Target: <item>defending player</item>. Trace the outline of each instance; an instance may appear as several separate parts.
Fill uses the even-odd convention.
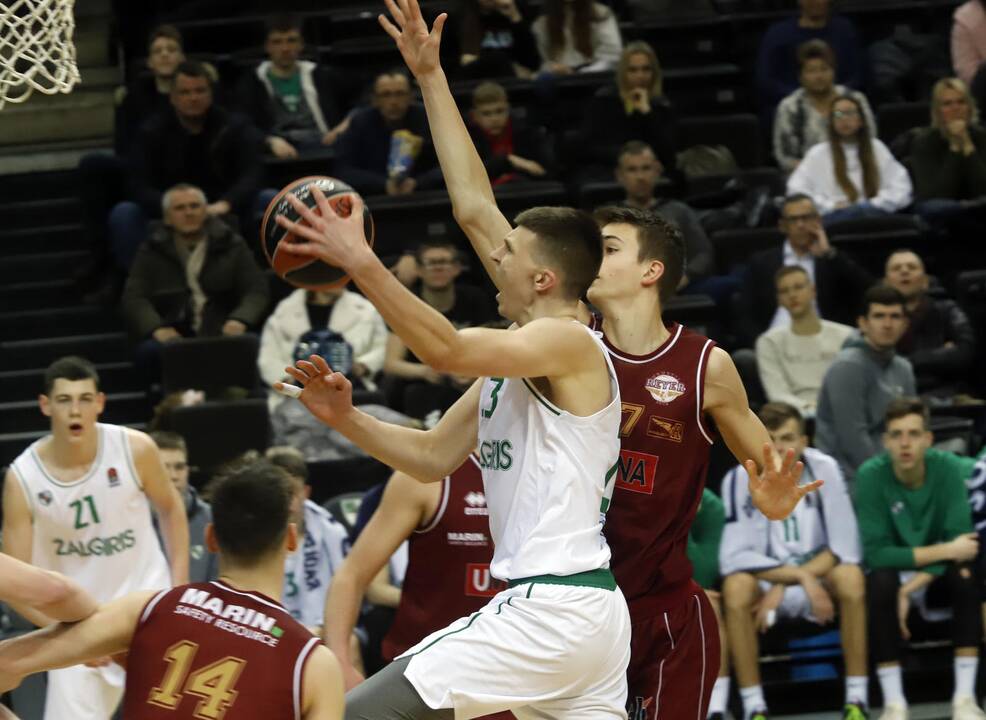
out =
[[[50,668],[64,667],[103,655],[129,652],[123,717],[145,720],[190,720],[195,717],[234,720],[265,720],[289,717],[307,720],[340,720],[344,711],[341,673],[333,655],[279,604],[286,554],[298,548],[297,530],[289,518],[293,488],[284,471],[263,460],[217,480],[213,493],[213,521],[205,530],[209,550],[220,554],[220,580],[186,585],[157,592],[135,592],[110,602],[80,623],[54,625],[0,644],[0,693],[17,685],[24,676]]]
[[[105,401],[94,366],[80,357],[65,357],[54,362],[46,371],[44,392],[39,399],[41,411],[51,419],[51,434],[35,442],[13,462],[5,477],[3,501],[4,552],[15,558],[72,577],[101,604],[138,589],[157,590],[188,579],[188,530],[184,507],[165,470],[157,448],[146,434],[126,428],[97,422]],[[123,669],[105,660],[100,667],[71,667],[49,673],[45,705],[45,720],[105,720],[112,715],[123,693]],[[53,619],[29,607],[13,603],[14,608],[37,626],[49,625]],[[151,508],[157,513],[170,560],[166,560],[152,523]]]
[[[367,587],[403,541],[409,540],[409,562],[395,618],[383,642],[382,654],[385,660],[391,661],[431,633],[444,627],[456,619],[477,611],[506,586],[491,577],[489,567],[493,552],[479,457],[471,454],[463,464],[441,482],[424,484],[403,473],[393,473],[386,487],[381,502],[333,579],[325,609],[326,624],[324,639],[340,660],[349,690],[365,679],[347,661],[350,637]]]
[[[601,530],[618,458],[619,395],[612,367],[599,336],[575,320],[578,300],[596,276],[602,252],[598,226],[588,214],[566,208],[535,208],[524,213],[492,254],[500,289],[499,312],[519,325],[516,331],[475,328],[458,331],[446,318],[408,291],[373,254],[363,234],[361,199],[354,197],[351,217],[339,219],[317,188],[313,192],[321,217],[288,195],[306,226],[278,217],[278,223],[309,242],[289,246],[292,252],[313,256],[344,269],[417,358],[441,371],[480,378],[429,432],[385,424],[351,407],[351,384],[316,355],[287,371],[305,387],[299,397],[312,413],[389,466],[427,483],[441,480],[461,464],[478,444],[494,549],[491,573],[509,585],[479,611],[433,634],[349,693],[347,717],[386,720],[393,718],[469,718],[509,709],[519,717],[625,717],[626,665],[629,659],[629,619],[625,602],[608,568],[610,554]]]
[[[687,536],[701,497],[713,437],[704,416],[711,416],[730,449],[750,471],[750,491],[754,504],[772,520],[787,516],[804,494],[821,486],[817,482],[798,487],[802,467],[789,455],[782,459],[773,455],[767,431],[748,407],[745,391],[730,357],[712,341],[673,323],[667,327],[661,319],[662,303],[672,296],[684,269],[684,246],[677,230],[651,213],[613,211],[603,217],[604,258],[588,297],[603,312],[602,330],[620,381],[623,405],[622,450],[613,510],[605,530],[613,551],[613,571],[627,595],[633,621],[634,648],[629,675],[631,715],[634,719],[704,717],[719,663],[718,639],[713,612],[703,592],[691,579],[691,569],[686,556]],[[489,255],[512,226],[496,206],[488,175],[467,133],[439,63],[440,37],[447,16],[439,15],[430,33],[415,0],[387,0],[398,29],[381,16],[380,22],[396,43],[421,88],[435,145],[457,219],[494,282],[499,282]],[[595,323],[585,306],[580,306],[578,318]],[[761,466],[749,458],[763,458]]]

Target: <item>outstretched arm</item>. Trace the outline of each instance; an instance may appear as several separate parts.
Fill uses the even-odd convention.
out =
[[[787,517],[803,496],[821,486],[821,479],[805,485],[798,485],[804,465],[799,461],[795,462],[793,449],[783,458],[778,458],[772,447],[769,434],[757,416],[749,407],[747,396],[736,368],[728,354],[716,347],[710,354],[706,375],[703,410],[711,414],[727,445],[737,459],[747,470],[750,480],[750,494],[755,506],[769,519],[776,520]],[[755,461],[756,457],[762,457],[762,464]]]
[[[56,621],[73,622],[83,619],[96,611],[97,603],[80,585],[70,578],[55,572],[32,566],[6,554],[0,554],[0,582],[2,586],[0,593],[0,600],[15,605],[30,605]]]
[[[452,203],[455,219],[467,236],[491,279],[496,282],[490,255],[512,227],[497,207],[487,171],[466,128],[440,64],[439,54],[442,32],[448,15],[439,14],[430,32],[422,16],[417,0],[385,0],[392,20],[380,15],[379,20],[382,27],[393,38],[407,65],[419,84],[429,121],[434,145]]]

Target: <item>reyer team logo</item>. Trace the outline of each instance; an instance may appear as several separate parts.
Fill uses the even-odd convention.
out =
[[[680,381],[676,376],[670,373],[662,372],[650,378],[645,384],[646,389],[657,403],[666,404],[671,403],[687,391],[687,386]]]
[[[480,492],[470,492],[465,495],[464,499],[465,503],[464,514],[468,516],[488,516],[488,510],[484,493]]]

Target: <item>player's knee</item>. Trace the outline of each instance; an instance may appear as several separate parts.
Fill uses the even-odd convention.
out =
[[[866,594],[864,574],[858,565],[850,564],[841,564],[832,570],[832,583],[840,601],[848,603],[861,603],[865,601]]]
[[[723,599],[726,612],[739,612],[751,609],[758,595],[758,584],[756,579],[751,573],[739,572],[727,576],[723,583]]]

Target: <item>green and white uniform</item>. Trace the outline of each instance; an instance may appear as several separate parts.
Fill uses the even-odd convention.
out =
[[[485,378],[479,412],[479,456],[495,550],[490,573],[510,585],[478,612],[430,635],[404,655],[412,657],[404,674],[430,708],[454,708],[456,718],[470,718],[510,709],[517,718],[578,717],[625,718],[626,685],[625,674],[629,660],[630,623],[625,601],[609,570],[610,552],[601,529],[609,505],[619,453],[620,398],[615,372],[598,334],[588,329],[608,367],[612,397],[607,407],[587,417],[574,416],[552,405],[527,378]]]
[[[153,526],[150,505],[135,470],[126,428],[101,423],[96,425],[99,440],[96,458],[85,477],[70,483],[61,482],[49,473],[38,454],[39,440],[26,449],[11,465],[32,515],[33,537],[31,562],[36,566],[62,573],[74,579],[101,604],[137,590],[155,590],[170,587],[170,570]],[[81,666],[49,672],[45,711],[46,720],[78,719],[107,720],[122,697],[124,672],[116,664],[96,669]]]

